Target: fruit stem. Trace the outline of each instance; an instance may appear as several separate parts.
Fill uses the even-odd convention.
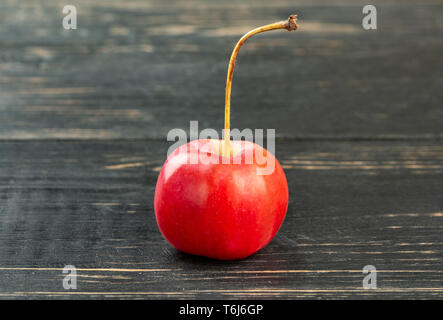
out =
[[[229,63],[227,77],[226,85],[225,106],[225,131],[224,135],[225,147],[225,154],[231,154],[230,141],[230,110],[231,88],[233,73],[235,65],[236,58],[240,48],[245,42],[247,39],[256,34],[268,31],[279,29],[285,29],[289,31],[297,30],[298,26],[296,22],[297,15],[291,15],[287,21],[281,21],[267,25],[259,27],[250,31],[240,38],[233,50]]]

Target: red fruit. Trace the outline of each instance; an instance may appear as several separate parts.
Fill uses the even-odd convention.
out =
[[[274,23],[251,30],[240,39],[234,48],[228,66],[225,100],[225,121],[224,142],[217,140],[195,140],[175,150],[168,158],[161,171],[157,182],[154,205],[158,225],[165,238],[177,249],[187,253],[225,260],[245,258],[264,247],[275,235],[283,222],[288,206],[288,187],[285,175],[280,165],[273,155],[255,143],[244,141],[230,141],[230,108],[231,86],[236,57],[240,48],[250,36],[263,32],[282,29],[290,31],[297,30],[296,15],[291,15],[288,20]],[[208,161],[208,155],[218,161]]]
[[[251,142],[232,141],[233,149],[237,149],[231,157],[231,164],[223,164],[223,157],[213,148],[215,140],[195,140],[176,149],[167,159],[159,175],[156,188],[154,205],[158,225],[164,237],[178,250],[192,254],[225,260],[245,258],[264,247],[275,236],[283,221],[288,207],[288,187],[285,175],[280,165],[274,156],[258,145]],[[255,155],[252,161],[245,161],[245,155],[250,151],[259,152],[276,166],[270,175],[257,175],[257,168],[263,168],[267,164],[258,164]],[[218,163],[192,163],[191,157],[206,156],[212,154],[219,159]],[[240,164],[235,164],[238,159],[243,159]]]

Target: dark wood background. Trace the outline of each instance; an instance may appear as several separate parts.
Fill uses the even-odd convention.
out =
[[[0,1],[0,298],[359,298],[442,298],[443,288],[443,74],[443,3],[439,1],[372,1],[378,10],[378,31],[364,31],[361,26],[363,1],[232,1],[85,1],[68,1],[78,9],[78,29],[69,31],[62,29],[62,0]],[[199,120],[200,128],[221,128],[223,124],[224,86],[229,55],[237,39],[251,28],[285,18],[292,13],[299,13],[300,30],[292,33],[276,32],[256,36],[241,50],[233,83],[232,126],[236,128],[275,128],[277,132],[276,153],[286,172],[290,191],[290,202],[286,220],[277,236],[265,249],[242,261],[223,262],[181,254],[164,241],[155,222],[153,203],[155,183],[169,145],[165,137],[170,128],[189,128],[189,120]],[[64,290],[62,268],[69,264],[78,267],[78,290]],[[378,271],[378,290],[362,289],[363,266],[374,265]]]

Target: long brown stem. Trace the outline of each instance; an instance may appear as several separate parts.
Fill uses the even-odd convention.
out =
[[[231,88],[233,73],[235,65],[236,58],[240,48],[244,43],[247,39],[256,34],[272,30],[281,29],[285,29],[289,31],[295,30],[299,27],[296,22],[296,15],[291,15],[287,21],[282,21],[263,26],[252,30],[247,33],[239,40],[234,48],[229,62],[226,85],[225,106],[225,134],[224,138],[226,147],[225,149],[229,154],[230,128],[230,108]]]

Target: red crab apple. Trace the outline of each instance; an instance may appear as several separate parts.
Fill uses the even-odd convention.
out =
[[[220,259],[239,259],[247,257],[265,246],[276,234],[284,219],[288,203],[288,188],[284,172],[274,156],[255,143],[244,141],[232,141],[231,146],[234,150],[229,159],[225,159],[214,145],[224,143],[218,140],[201,140],[193,141],[176,149],[167,159],[160,173],[157,184],[155,198],[155,208],[158,225],[165,238],[180,251]],[[275,166],[272,173],[260,175],[256,172],[267,165],[258,162],[254,153],[259,153]],[[192,164],[192,157],[207,157],[209,153],[214,156],[215,162]],[[252,155],[252,162],[245,161],[248,154]],[[225,164],[229,160],[232,164]]]
[[[170,154],[162,168],[157,181],[154,204],[158,226],[164,237],[177,249],[186,253],[224,260],[243,259],[256,252],[268,244],[278,231],[285,217],[288,204],[288,186],[284,172],[276,158],[265,149],[254,143],[246,141],[231,141],[229,129],[231,83],[236,56],[241,46],[250,36],[265,31],[278,29],[297,30],[296,15],[291,15],[288,20],[275,23],[254,29],[243,36],[234,48],[229,64],[226,88],[225,113],[225,133],[224,140],[199,139],[178,148]],[[266,175],[258,173],[271,163],[273,167]]]

